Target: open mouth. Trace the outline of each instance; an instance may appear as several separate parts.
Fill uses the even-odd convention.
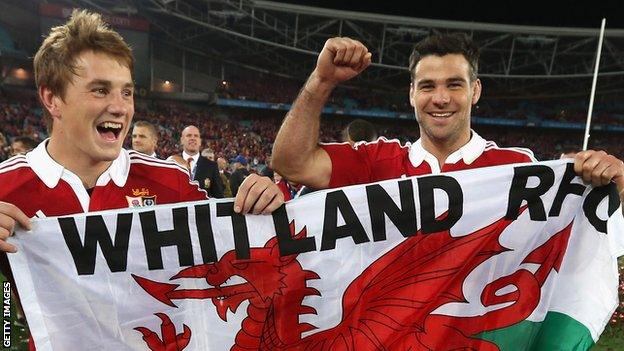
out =
[[[435,118],[447,118],[454,114],[452,113],[454,112],[429,112],[430,115]]]
[[[102,122],[96,126],[97,131],[104,140],[109,141],[117,141],[121,132],[123,128],[123,124],[116,122]]]

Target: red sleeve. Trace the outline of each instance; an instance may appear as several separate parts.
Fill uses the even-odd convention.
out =
[[[357,148],[353,148],[349,143],[342,143],[340,144],[323,144],[319,145],[329,154],[332,164],[332,171],[330,181],[328,188],[335,188],[350,185],[359,184],[363,184],[371,182],[371,166],[372,162],[368,148],[376,144],[360,144]]]

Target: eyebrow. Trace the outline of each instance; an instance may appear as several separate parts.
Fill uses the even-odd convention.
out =
[[[461,77],[457,76],[455,77],[451,77],[445,80],[445,83],[455,83],[460,82],[465,83],[468,81],[467,80]],[[435,84],[435,81],[432,79],[424,79],[422,80],[417,82],[417,86],[425,85],[430,84]]]
[[[93,80],[87,84],[87,88],[91,88],[95,87],[102,86],[109,88],[112,86],[112,82],[108,80],[100,79],[95,79]],[[135,87],[134,82],[128,82],[123,85],[123,88],[133,88]]]

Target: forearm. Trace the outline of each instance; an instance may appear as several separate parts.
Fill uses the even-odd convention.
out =
[[[318,145],[321,112],[334,87],[331,83],[324,82],[313,73],[310,77],[298,95],[286,117],[278,133],[273,147],[272,166],[278,173],[291,180],[296,180],[300,172],[304,172],[307,165],[312,164],[316,154],[320,149]]]

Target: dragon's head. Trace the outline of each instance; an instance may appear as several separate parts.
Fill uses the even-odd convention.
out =
[[[227,309],[234,313],[243,301],[248,300],[256,307],[265,308],[271,305],[275,296],[284,296],[283,289],[287,287],[285,280],[287,274],[295,271],[302,272],[305,279],[314,279],[318,278],[315,273],[304,271],[296,260],[297,254],[286,256],[280,256],[277,238],[273,237],[262,248],[250,248],[250,259],[237,259],[235,250],[228,251],[217,262],[193,266],[182,270],[171,278],[171,280],[186,278],[202,278],[213,287],[205,289],[175,289],[180,285],[153,282],[141,277],[134,276],[135,280],[149,293],[162,302],[175,307],[171,299],[203,299],[210,298],[216,308],[221,319],[227,321]],[[289,225],[291,234],[296,240],[307,236],[305,227],[295,235],[294,222]]]

